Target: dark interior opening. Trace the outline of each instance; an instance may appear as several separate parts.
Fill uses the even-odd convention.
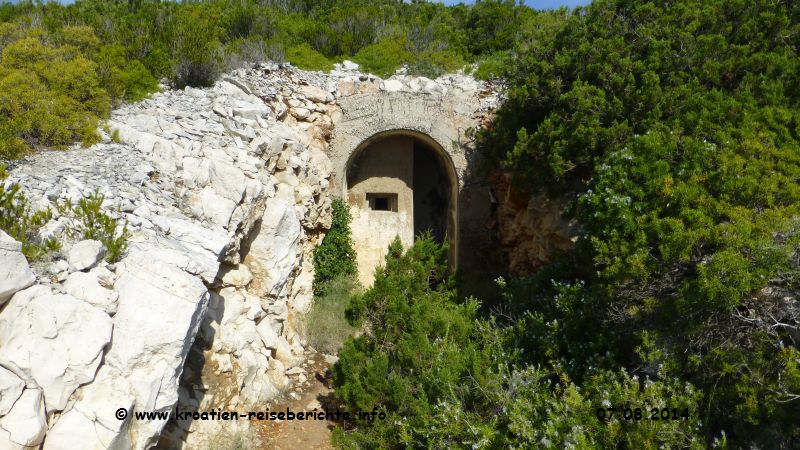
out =
[[[429,229],[436,242],[443,243],[447,234],[450,199],[450,191],[449,180],[444,167],[435,150],[421,141],[414,140],[413,187],[414,233],[415,237]]]
[[[376,211],[388,211],[397,212],[398,196],[397,194],[387,193],[367,193],[366,198],[370,209]]]
[[[388,202],[388,198],[384,197],[376,197],[373,202],[372,207],[373,210],[389,211]]]

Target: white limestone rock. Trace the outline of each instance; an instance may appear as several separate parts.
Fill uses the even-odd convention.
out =
[[[244,264],[240,264],[232,267],[226,267],[223,271],[221,278],[222,283],[226,286],[243,287],[247,286],[252,281],[253,277],[248,267]]]
[[[32,285],[35,281],[35,277],[29,266],[26,258],[22,253],[22,244],[17,241],[1,230],[0,231],[0,305],[2,305],[10,299],[15,293]]]
[[[341,64],[342,70],[349,71],[358,71],[360,67],[360,65],[352,61],[348,60],[344,60]]]
[[[63,410],[69,397],[79,385],[92,381],[103,356],[103,350],[110,341],[112,325],[110,317],[102,311],[70,295],[55,294],[43,286],[36,286],[17,293],[0,316],[0,365],[18,368],[32,379],[42,388],[48,411]]]
[[[308,99],[314,102],[319,103],[328,103],[333,101],[333,96],[328,92],[316,86],[310,85],[305,85],[300,87],[300,93]]]
[[[388,92],[397,92],[403,90],[403,84],[401,81],[394,79],[390,79],[382,81],[380,86],[381,90]]]
[[[96,307],[111,315],[116,314],[117,306],[118,293],[111,289],[102,285],[96,273],[74,272],[68,276],[64,284],[64,288],[67,293]],[[96,270],[101,268],[95,268],[92,272]]]
[[[68,258],[70,266],[75,270],[82,271],[94,267],[105,255],[106,249],[100,241],[94,240],[84,240],[78,242],[70,249]]]
[[[109,449],[127,449],[132,447],[128,434],[123,432],[132,422],[130,414],[134,402],[126,375],[104,364],[100,369],[94,382],[80,389],[79,398],[68,412],[64,413],[48,433],[44,445],[45,450],[69,450],[77,448],[94,450]],[[114,414],[121,407],[129,413],[127,419],[119,420]]]
[[[118,310],[114,318],[114,332],[112,345],[106,357],[106,364],[122,373],[129,380],[136,409],[152,411],[172,408],[177,403],[179,380],[184,363],[194,340],[207,307],[209,294],[202,282],[197,278],[168,263],[153,258],[150,252],[135,248],[119,265],[115,288],[119,293]],[[165,419],[149,421],[136,421],[131,424],[136,437],[132,448],[142,449],[155,444],[158,435],[166,423]]]
[[[20,449],[37,446],[42,442],[47,426],[45,410],[41,392],[37,389],[26,389],[16,402],[10,412],[0,419],[0,449]]]
[[[290,202],[276,197],[268,199],[263,217],[257,235],[250,244],[250,250],[245,260],[254,277],[250,285],[250,291],[260,296],[267,295],[279,296],[286,293],[286,289],[290,276],[295,269],[300,249],[298,245],[301,234],[301,226],[293,208],[294,200]]]
[[[10,371],[0,366],[0,417],[6,415],[23,392],[25,385],[24,381],[22,380]]]
[[[265,347],[269,349],[276,350],[279,346],[279,335],[271,325],[270,320],[263,320],[255,327],[261,341]]]

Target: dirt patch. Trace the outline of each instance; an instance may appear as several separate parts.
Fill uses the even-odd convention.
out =
[[[275,420],[253,421],[253,430],[261,442],[259,449],[268,449],[283,450],[296,449],[325,450],[332,449],[331,440],[331,431],[337,422],[327,420]],[[276,402],[270,407],[270,411],[280,411],[305,412],[337,409],[332,400],[330,364],[323,355],[314,354],[302,366],[303,372],[290,376],[293,380],[293,387],[285,400]]]

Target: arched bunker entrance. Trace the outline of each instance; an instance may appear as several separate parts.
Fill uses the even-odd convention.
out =
[[[453,268],[457,260],[457,231],[458,179],[452,160],[439,143],[426,134],[410,130],[391,130],[378,133],[363,141],[351,154],[346,164],[343,191],[353,217],[351,227],[358,258],[359,280],[365,286],[371,286],[374,268],[382,264],[389,244],[398,235],[406,248],[410,246],[419,234],[429,231],[438,242],[448,241],[450,248],[450,263]]]

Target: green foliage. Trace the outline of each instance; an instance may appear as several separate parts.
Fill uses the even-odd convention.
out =
[[[357,274],[356,257],[350,232],[349,225],[351,218],[347,205],[340,199],[334,199],[332,203],[332,222],[331,227],[321,243],[314,251],[314,261],[315,277],[313,285],[315,294],[320,296],[325,294],[328,283],[336,279],[344,277],[353,277]]]
[[[361,295],[354,297],[349,311],[354,324],[365,325],[368,332],[346,343],[334,368],[337,395],[351,410],[376,408],[387,411],[387,420],[373,422],[363,434],[349,437],[366,447],[441,446],[449,442],[451,430],[442,430],[437,436],[427,433],[443,402],[455,402],[467,415],[480,410],[481,390],[493,382],[490,371],[499,361],[492,361],[488,348],[496,344],[483,336],[477,322],[478,302],[471,300],[459,305],[454,300],[455,293],[448,281],[446,270],[447,249],[440,246],[429,235],[421,236],[406,253],[398,238],[391,244],[385,266],[377,269],[373,287]],[[462,443],[473,438],[460,429],[458,438]]]
[[[96,126],[98,118],[107,115],[110,109],[108,96],[100,84],[95,64],[78,53],[70,46],[52,47],[31,36],[16,40],[4,46],[0,58],[0,114],[6,118],[0,123],[0,158],[17,158],[30,151],[32,146],[49,146],[62,147],[78,139],[89,145],[97,140]]]
[[[407,51],[403,40],[389,38],[365,47],[360,50],[354,55],[353,60],[361,65],[361,69],[366,72],[370,72],[383,77],[393,74],[396,68],[403,64],[411,61],[412,57],[411,53]]]
[[[41,228],[52,218],[52,213],[49,209],[36,211],[31,208],[27,199],[20,191],[19,185],[12,183],[8,189],[0,183],[0,229],[16,240],[22,243],[22,253],[30,260],[36,260],[41,258],[48,252],[57,251],[61,246],[55,237],[42,238],[40,234]],[[5,177],[4,170],[0,170],[0,182]]]
[[[505,73],[507,66],[512,63],[509,60],[512,54],[508,53],[498,53],[479,59],[477,63],[477,67],[472,74],[476,79],[487,80],[500,77]]]
[[[191,6],[179,10],[172,33],[173,80],[178,87],[191,86],[211,86],[223,71],[222,46],[220,39],[224,33],[213,10],[199,6]]]
[[[509,49],[515,44],[517,35],[520,31],[521,24],[517,16],[528,11],[520,8],[515,8],[515,0],[488,0],[478,2],[469,11],[465,26],[468,34],[471,38],[468,42],[469,49],[476,54],[489,54],[495,51]]]
[[[701,437],[700,394],[690,383],[658,374],[657,379],[641,378],[623,371],[594,369],[584,377],[583,385],[576,384],[565,371],[550,363],[529,365],[513,343],[537,333],[526,327],[508,327],[478,317],[478,303],[473,299],[459,301],[446,273],[446,247],[437,246],[429,235],[423,235],[405,253],[398,238],[391,244],[385,265],[376,271],[374,286],[351,301],[351,320],[366,327],[366,333],[346,343],[334,368],[337,395],[350,410],[381,410],[387,414],[385,421],[359,422],[356,431],[334,433],[334,440],[340,447],[353,448],[617,448],[705,448]],[[679,420],[651,420],[652,409],[668,407],[688,416]],[[617,407],[617,418],[605,421],[597,420],[597,408]],[[639,421],[625,421],[622,416],[625,407],[640,409]]]
[[[68,231],[71,237],[79,239],[91,239],[100,241],[106,249],[106,259],[112,263],[119,260],[127,248],[127,241],[129,234],[126,221],[119,231],[116,220],[102,211],[102,204],[105,198],[98,191],[88,196],[80,199],[75,206],[69,199],[63,202],[57,202],[56,206],[60,214],[75,219],[76,223],[74,227]]]
[[[315,298],[311,309],[303,319],[302,324],[303,333],[306,337],[309,345],[318,351],[330,354],[336,354],[350,336],[354,335],[357,329],[348,322],[345,312],[351,297],[357,288],[354,278],[350,275],[342,274],[331,280],[325,282],[321,290],[323,294]]]
[[[0,183],[0,229],[22,244],[22,252],[30,260],[39,260],[49,253],[57,251],[62,247],[58,235],[47,236],[42,233],[44,226],[53,218],[51,209],[33,210],[18,184],[11,184],[7,187]],[[68,199],[63,202],[56,202],[56,207],[60,215],[75,219],[76,223],[68,227],[66,232],[70,237],[82,239],[95,239],[101,241],[107,249],[106,258],[109,262],[115,262],[119,260],[126,249],[129,235],[126,222],[119,233],[114,219],[102,212],[101,207],[104,197],[97,193],[79,200],[76,206]],[[7,176],[0,164],[0,182]]]
[[[328,71],[333,68],[332,62],[322,54],[313,49],[310,45],[305,43],[303,44],[291,47],[287,51],[287,59],[294,65],[302,69],[309,70]]]
[[[800,166],[797,125],[800,121],[796,77],[800,66],[795,45],[783,37],[788,30],[799,30],[797,5],[726,0],[663,3],[602,0],[568,16],[561,27],[545,20],[521,39],[505,73],[510,83],[507,101],[493,127],[478,138],[493,167],[511,172],[519,189],[575,199],[567,205],[568,214],[583,226],[574,254],[531,279],[514,283],[508,302],[524,310],[519,343],[532,363],[555,362],[584,386],[592,367],[640,367],[653,377],[661,365],[664,376],[685,379],[702,392],[703,432],[707,444],[724,429],[728,441],[744,446],[788,446],[800,438],[790,419],[799,410],[784,382],[795,369],[774,359],[777,349],[786,348],[786,354],[796,354],[798,342],[788,330],[798,324],[775,291],[794,296],[799,265],[796,256]]]

